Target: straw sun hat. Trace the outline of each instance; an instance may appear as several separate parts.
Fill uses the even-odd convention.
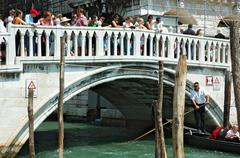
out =
[[[71,19],[66,18],[68,17],[64,17],[61,19],[61,23],[70,21]]]

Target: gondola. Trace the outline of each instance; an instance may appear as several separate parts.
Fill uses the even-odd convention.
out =
[[[240,154],[240,142],[235,142],[223,140],[209,139],[209,134],[198,134],[200,133],[189,131],[191,132],[185,132],[184,136],[184,140],[186,144],[191,145],[202,148],[207,149],[213,150],[217,150],[227,152],[233,153]]]

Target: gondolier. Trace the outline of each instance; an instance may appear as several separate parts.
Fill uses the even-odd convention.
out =
[[[204,132],[202,133],[206,133],[205,126],[205,106],[208,102],[209,104],[209,97],[203,89],[201,88],[200,87],[198,82],[195,82],[194,85],[194,89],[191,94],[191,98],[193,105],[193,106],[195,110],[194,112],[197,129],[198,134],[199,133]]]

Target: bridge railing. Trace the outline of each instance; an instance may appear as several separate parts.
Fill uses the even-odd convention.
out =
[[[176,62],[181,53],[187,54],[188,60],[189,63],[201,65],[202,64],[215,66],[219,65],[228,67],[230,62],[230,47],[229,40],[216,39],[172,33],[159,33],[152,31],[135,29],[111,28],[81,27],[50,27],[40,26],[34,27],[21,25],[11,25],[8,29],[11,36],[7,38],[10,56],[9,54],[8,64],[16,64],[20,61],[30,60],[37,61],[59,60],[61,44],[60,39],[62,36],[66,36],[65,47],[66,60],[81,59],[115,59],[142,59],[149,60],[147,59],[163,60],[167,62]]]

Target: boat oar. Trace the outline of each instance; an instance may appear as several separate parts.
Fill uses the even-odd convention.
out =
[[[155,131],[156,130],[154,127],[153,129],[147,132],[136,138],[130,141],[136,141],[142,138]],[[196,110],[198,110],[202,107],[204,106],[202,106],[201,105],[199,109],[193,109],[184,113],[184,116]],[[172,122],[174,120],[170,120],[165,123],[162,125],[165,126],[167,124]],[[205,106],[208,104],[204,105]]]

